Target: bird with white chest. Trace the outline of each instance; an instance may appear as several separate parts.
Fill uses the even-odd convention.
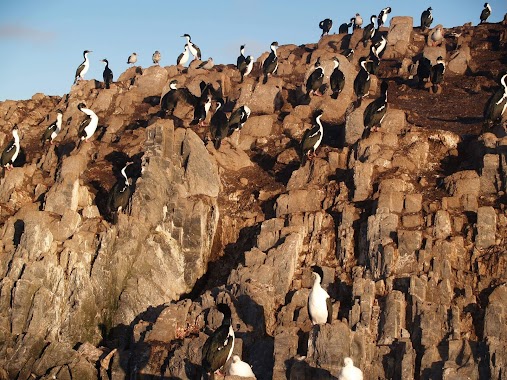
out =
[[[81,122],[81,123],[78,129],[78,137],[80,138],[80,142],[83,141],[87,142],[92,137],[96,130],[98,125],[98,117],[95,112],[88,108],[86,106],[83,102],[78,104],[78,109],[82,112],[88,116]]]
[[[351,357],[345,357],[344,360],[344,365],[341,370],[338,376],[338,380],[363,380],[363,375],[362,370],[355,366]]]
[[[9,171],[13,168],[13,165],[18,156],[20,152],[20,139],[18,131],[18,126],[14,125],[12,132],[13,139],[6,146],[3,151],[0,159],[1,165]]]
[[[185,37],[187,41],[186,45],[188,46],[189,51],[193,56],[195,61],[197,59],[200,60],[201,60],[202,54],[201,56],[201,51],[199,47],[191,41],[191,37],[189,34],[185,34],[181,37]]]
[[[332,317],[332,308],[331,299],[327,291],[322,288],[321,284],[323,277],[323,270],[318,266],[313,266],[312,269],[313,270],[314,282],[308,298],[308,312],[313,325],[331,323]]]
[[[57,112],[56,120],[48,126],[41,137],[42,147],[44,147],[46,141],[50,140],[50,144],[53,144],[53,140],[57,137],[61,130],[63,116],[63,112],[59,109],[55,112]]]
[[[84,75],[86,74],[89,69],[90,65],[90,60],[89,62],[88,54],[92,52],[93,51],[87,50],[86,49],[83,53],[84,61],[80,64],[76,70],[75,79],[74,84],[75,84],[80,80],[84,79]]]
[[[231,361],[231,363],[228,370],[228,375],[233,376],[252,378],[256,378],[254,373],[251,368],[249,364],[241,360],[241,358],[237,355],[233,355]]]

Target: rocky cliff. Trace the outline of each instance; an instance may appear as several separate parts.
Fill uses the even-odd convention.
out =
[[[482,113],[488,97],[498,88],[498,79],[507,59],[505,25],[495,24],[457,27],[441,46],[426,46],[426,35],[414,28],[410,17],[395,17],[385,32],[389,44],[367,98],[354,110],[352,83],[358,71],[358,59],[370,52],[360,44],[350,62],[339,52],[358,43],[362,32],[325,36],[317,43],[279,46],[279,71],[264,85],[259,82],[261,56],[243,84],[234,66],[217,65],[211,70],[171,67],[130,68],[108,90],[95,80],[78,82],[64,98],[35,94],[31,100],[0,102],[0,145],[5,147],[13,124],[20,126],[22,151],[12,170],[4,170],[0,185],[0,379],[92,379],[155,378],[198,379],[201,374],[201,348],[209,333],[220,325],[221,315],[213,306],[222,301],[230,304],[237,338],[234,352],[251,364],[258,379],[336,379],[345,356],[352,357],[367,379],[504,379],[507,363],[507,243],[505,134],[501,124],[484,131]],[[245,104],[253,111],[243,129],[224,140],[218,152],[207,139],[208,127],[190,126],[194,109],[181,100],[170,117],[161,117],[159,101],[172,79],[198,97],[202,80],[227,100],[226,111]],[[304,83],[319,56],[328,81],[333,57],[338,55],[347,83],[338,98],[304,96]],[[311,265],[323,267],[325,285],[334,303],[331,323],[312,327],[306,307],[311,283]],[[408,68],[422,53],[429,58],[446,57],[447,67],[442,94],[433,94],[415,85]],[[301,168],[299,164],[298,144],[316,108],[323,109],[324,139],[315,159]],[[107,209],[107,195],[127,161],[133,194],[127,211],[114,224]],[[378,77],[389,81],[388,111],[380,129],[363,138],[364,107],[378,94]],[[91,141],[77,146],[77,128],[83,116],[76,107],[82,101],[99,116],[99,128]],[[54,144],[41,149],[40,136],[59,108],[64,111],[64,125]]]

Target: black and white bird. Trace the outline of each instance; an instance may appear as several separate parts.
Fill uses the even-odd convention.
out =
[[[332,317],[332,306],[331,299],[326,290],[322,288],[321,283],[323,276],[322,268],[318,266],[313,266],[312,269],[313,270],[314,282],[308,298],[308,312],[313,325],[331,323]]]
[[[356,13],[355,18],[354,16],[354,21],[353,30],[362,28],[363,20],[359,13]]]
[[[250,107],[243,105],[232,112],[230,116],[228,121],[229,131],[228,135],[230,135],[236,130],[240,131],[248,119],[251,113]]]
[[[323,83],[324,77],[324,69],[321,64],[319,56],[314,65],[314,71],[311,73],[306,82],[306,89],[307,95],[311,95],[322,96],[321,92],[319,90]]]
[[[201,60],[201,51],[199,47],[191,41],[191,37],[189,34],[185,34],[181,37],[185,37],[187,40],[186,46],[187,45],[190,52],[193,56],[195,61],[197,59],[200,60]]]
[[[386,81],[382,81],[380,88],[380,96],[368,105],[365,109],[363,115],[364,128],[363,138],[368,137],[370,132],[378,130],[381,124],[385,117],[387,110],[387,98],[388,84]]]
[[[3,151],[0,159],[2,167],[6,168],[7,170],[11,170],[15,161],[20,153],[20,140],[18,132],[18,126],[15,124],[12,130],[13,139],[6,146]]]
[[[223,314],[223,318],[221,326],[216,329],[207,339],[202,348],[202,367],[203,373],[215,375],[214,374],[222,369],[230,357],[234,349],[235,337],[234,331],[232,327],[232,320],[231,311],[228,305],[223,303],[217,304],[217,310]]]
[[[214,113],[210,121],[210,131],[214,146],[217,151],[220,148],[222,139],[227,137],[229,128],[227,114],[223,111],[224,101],[221,97],[217,101],[217,105]]]
[[[191,105],[195,105],[197,102],[196,97],[192,94],[185,88],[178,88],[178,80],[172,80],[169,84],[169,90],[163,95],[160,103],[161,107],[161,115],[164,117],[168,115],[173,115],[174,110],[180,100],[184,101]]]
[[[349,28],[354,25],[354,18],[351,18],[349,23],[343,23],[339,26],[339,30],[338,33],[341,34],[348,34]]]
[[[486,126],[490,126],[494,123],[502,119],[503,114],[504,114],[507,107],[507,74],[504,74],[500,80],[501,87],[489,98],[486,104],[484,112],[484,119]]]
[[[240,54],[237,59],[237,63],[236,66],[239,71],[240,69],[240,68],[242,64],[246,59],[245,54],[244,56],[245,50],[246,45],[241,45],[240,48]]]
[[[305,131],[302,138],[300,145],[301,163],[302,168],[305,164],[307,159],[310,160],[316,155],[316,150],[320,145],[322,141],[323,135],[323,127],[320,119],[321,119],[323,112],[321,109],[317,109],[314,114],[314,118],[315,120],[313,126]]]
[[[375,23],[377,19],[377,16],[373,15],[370,18],[370,24],[367,25],[363,30],[363,35],[361,39],[356,46],[359,45],[360,42],[363,42],[363,46],[366,47],[369,40],[370,41],[374,36],[376,31],[375,27]]]
[[[346,48],[341,54],[346,57],[349,62],[351,62],[353,58],[354,54],[354,49],[350,48]]]
[[[121,176],[111,189],[108,195],[108,210],[112,218],[113,223],[116,224],[118,220],[118,214],[126,209],[129,202],[132,191],[126,172],[127,167],[134,162],[127,162],[120,172]]]
[[[276,51],[277,51],[278,46],[278,42],[274,41],[270,46],[271,51],[267,58],[264,61],[262,67],[264,76],[263,83],[264,84],[266,84],[268,80],[268,76],[274,74],[276,71],[278,67],[278,59]]]
[[[480,22],[481,24],[487,21],[487,20],[491,14],[492,10],[492,9],[489,3],[485,3],[484,5],[484,9],[482,11],[480,15]]]
[[[137,53],[134,52],[128,57],[127,64],[131,64],[133,67],[134,65],[137,61]]]
[[[356,96],[356,105],[358,108],[361,104],[362,98],[368,95],[370,86],[370,74],[367,68],[367,60],[361,57],[360,64],[361,68],[356,77],[353,84],[354,92]]]
[[[430,80],[432,84],[431,91],[433,93],[439,94],[442,91],[441,84],[443,82],[445,70],[445,63],[444,59],[440,56],[439,56],[436,61],[435,65],[431,66],[431,71]]]
[[[363,374],[361,370],[357,367],[354,366],[353,361],[350,357],[345,357],[344,360],[344,365],[341,370],[338,376],[338,380],[363,380]]]
[[[373,52],[374,47],[372,45],[370,54],[368,58],[365,62],[365,66],[368,72],[373,75],[376,75],[378,71],[380,64],[380,60]]]
[[[333,23],[331,19],[327,18],[319,22],[319,27],[322,31],[321,38],[325,35],[328,35],[332,27]]]
[[[345,77],[343,73],[340,69],[340,63],[338,58],[334,57],[333,59],[334,67],[333,71],[330,77],[330,85],[332,92],[331,98],[337,99],[338,95],[340,94],[344,87],[345,81]]]
[[[157,50],[153,53],[152,58],[152,60],[155,65],[159,65],[159,63],[161,59],[161,53]]]
[[[88,56],[88,54],[92,52],[93,51],[85,50],[83,53],[84,61],[80,64],[76,70],[75,79],[74,84],[76,84],[78,80],[84,79],[84,75],[86,74],[89,69],[90,63]]]
[[[431,23],[433,22],[432,9],[430,6],[427,10],[423,11],[421,15],[421,28],[424,30],[430,27]]]
[[[228,375],[231,376],[237,376],[242,377],[255,378],[255,374],[253,373],[252,369],[249,364],[241,360],[239,356],[237,355],[233,355],[231,361],[231,363],[228,370]]]
[[[252,71],[254,62],[253,61],[253,56],[250,55],[246,57],[244,61],[240,64],[239,69],[241,76],[241,78],[240,83],[243,83],[245,77],[249,75]]]
[[[92,137],[96,130],[98,125],[98,118],[96,114],[83,103],[78,103],[78,109],[87,115],[85,119],[80,123],[78,130],[78,137],[80,138],[80,142],[84,140],[86,143]]]
[[[423,55],[419,58],[418,62],[417,71],[417,75],[420,88],[421,87],[425,87],[427,82],[429,82],[431,74],[431,61]]]
[[[373,41],[372,42],[371,53],[380,60],[385,51],[387,45],[387,41],[383,34],[381,35]]]
[[[109,89],[111,84],[113,80],[113,73],[111,69],[109,68],[108,61],[107,59],[100,60],[105,64],[105,67],[103,73],[103,78],[106,90],[107,89]]]
[[[392,9],[390,8],[392,7],[387,7],[383,9],[382,9],[379,14],[377,20],[378,28],[382,27],[385,23],[387,20],[388,14],[390,14]]]
[[[42,146],[43,148],[47,140],[51,141],[50,142],[50,144],[53,144],[53,140],[57,137],[61,130],[63,116],[63,112],[59,109],[57,111],[56,110],[57,114],[56,120],[49,125],[44,132],[41,138]]]
[[[184,45],[184,49],[183,53],[180,54],[177,59],[177,65],[179,66],[183,66],[188,62],[190,55],[188,47],[188,45]]]
[[[212,57],[210,57],[205,61],[204,61],[196,67],[199,69],[211,70],[214,66],[214,61]]]
[[[199,100],[194,108],[194,114],[192,122],[189,124],[193,125],[197,125],[201,127],[207,126],[206,121],[207,116],[211,107],[212,101],[212,97],[209,93],[204,99],[199,99]]]

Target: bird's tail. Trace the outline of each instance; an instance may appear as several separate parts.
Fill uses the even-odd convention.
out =
[[[336,99],[338,98],[339,92],[340,91],[334,91],[332,95],[331,94],[331,98]]]
[[[105,86],[106,89],[110,89],[110,82],[108,81],[106,81]]]
[[[433,84],[432,88],[432,92],[435,94],[436,94],[438,90],[438,86],[437,84]]]
[[[221,138],[216,138],[214,141],[214,147],[216,150],[220,150],[219,149],[221,145]]]
[[[263,84],[266,84],[268,80],[268,74],[266,74],[268,73],[264,74]]]

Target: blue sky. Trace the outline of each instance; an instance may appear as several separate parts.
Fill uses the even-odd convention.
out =
[[[7,99],[27,99],[37,92],[60,96],[69,92],[77,67],[82,61],[82,51],[88,49],[94,52],[90,54],[91,66],[85,78],[102,80],[103,65],[99,60],[108,58],[115,79],[128,68],[127,59],[132,52],[138,53],[138,65],[145,67],[152,65],[151,58],[153,52],[158,49],[162,54],[161,66],[174,65],[177,57],[182,51],[186,39],[179,37],[187,32],[202,50],[203,58],[213,57],[216,63],[236,63],[240,44],[246,44],[246,53],[257,57],[269,48],[270,43],[275,40],[282,44],[300,44],[316,42],[320,38],[319,20],[331,18],[334,24],[332,32],[358,12],[367,20],[386,6],[391,6],[393,10],[390,16],[414,16],[414,25],[418,27],[421,12],[429,6],[433,7],[434,25],[440,23],[447,27],[458,26],[470,21],[477,24],[485,0],[452,0],[430,1],[390,0],[325,1],[313,0],[274,1],[260,0],[240,1],[236,0],[146,1],[124,0],[120,2],[91,0],[80,2],[73,0],[1,0],[0,5],[0,101]],[[493,12],[488,22],[500,22],[507,11],[507,0],[491,0]]]

